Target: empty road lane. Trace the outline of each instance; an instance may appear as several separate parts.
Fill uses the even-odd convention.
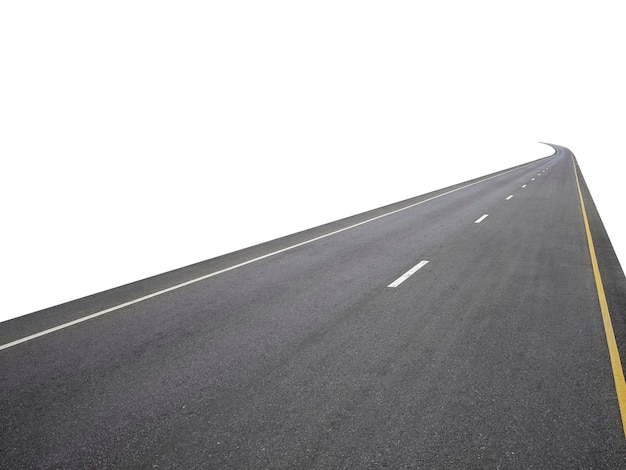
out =
[[[572,152],[555,145],[555,155],[435,192],[0,324],[0,468],[626,468],[626,442],[622,418],[626,413],[620,350],[626,355],[626,282]]]

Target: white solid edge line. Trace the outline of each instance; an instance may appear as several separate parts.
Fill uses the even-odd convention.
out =
[[[404,274],[387,287],[394,288],[401,284],[412,275],[424,266],[429,262],[428,260],[424,260],[419,262],[419,263]]]
[[[335,231],[284,248],[238,264],[207,274],[153,293],[109,308],[25,337],[0,346],[0,350],[5,349],[51,333],[112,312],[166,293],[195,283],[244,266],[287,251],[334,235],[385,217],[414,207],[472,186],[507,174],[524,168],[531,165],[536,162],[531,162],[523,166],[502,172],[446,192],[409,205],[380,215]]]
[[[487,215],[489,214],[485,214],[482,216],[473,223],[478,224],[480,223],[489,216]]]

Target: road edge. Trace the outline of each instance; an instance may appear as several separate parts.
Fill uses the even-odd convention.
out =
[[[584,182],[578,163],[573,153],[567,149],[571,153],[581,206],[582,216],[588,243],[590,256],[607,343],[613,375],[624,435],[626,439],[626,385],[623,366],[619,351],[617,329],[621,338],[620,344],[626,344],[624,338],[625,328],[623,315],[624,311],[622,303],[625,302],[626,284],[624,274],[588,188],[585,182],[585,196],[583,194],[581,180]],[[609,280],[608,284],[611,288],[608,293],[602,278]],[[593,216],[594,229],[592,231],[589,213]],[[609,276],[602,276],[605,268]],[[601,251],[596,250],[596,244],[601,247]],[[611,315],[612,311],[618,311],[617,315]]]

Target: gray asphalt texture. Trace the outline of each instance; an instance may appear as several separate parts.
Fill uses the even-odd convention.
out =
[[[571,151],[555,145],[556,155],[518,167],[510,172],[382,218],[65,329],[0,351],[0,469],[160,468],[202,469],[481,468],[626,468],[626,445],[583,223]],[[392,205],[0,324],[0,344],[338,229],[463,186],[459,185]],[[626,280],[581,174],[581,182],[620,352],[626,358]],[[430,262],[395,289],[387,286],[423,259]],[[490,215],[479,224],[473,222],[484,214]]]

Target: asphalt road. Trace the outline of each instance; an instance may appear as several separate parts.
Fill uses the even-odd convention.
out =
[[[0,324],[0,467],[4,469],[161,468],[320,468],[547,468],[626,468],[626,442],[581,207],[572,153],[558,145],[554,156],[389,206]],[[618,348],[626,358],[626,281],[581,174],[580,181]],[[108,312],[52,332],[48,329],[103,311]]]

